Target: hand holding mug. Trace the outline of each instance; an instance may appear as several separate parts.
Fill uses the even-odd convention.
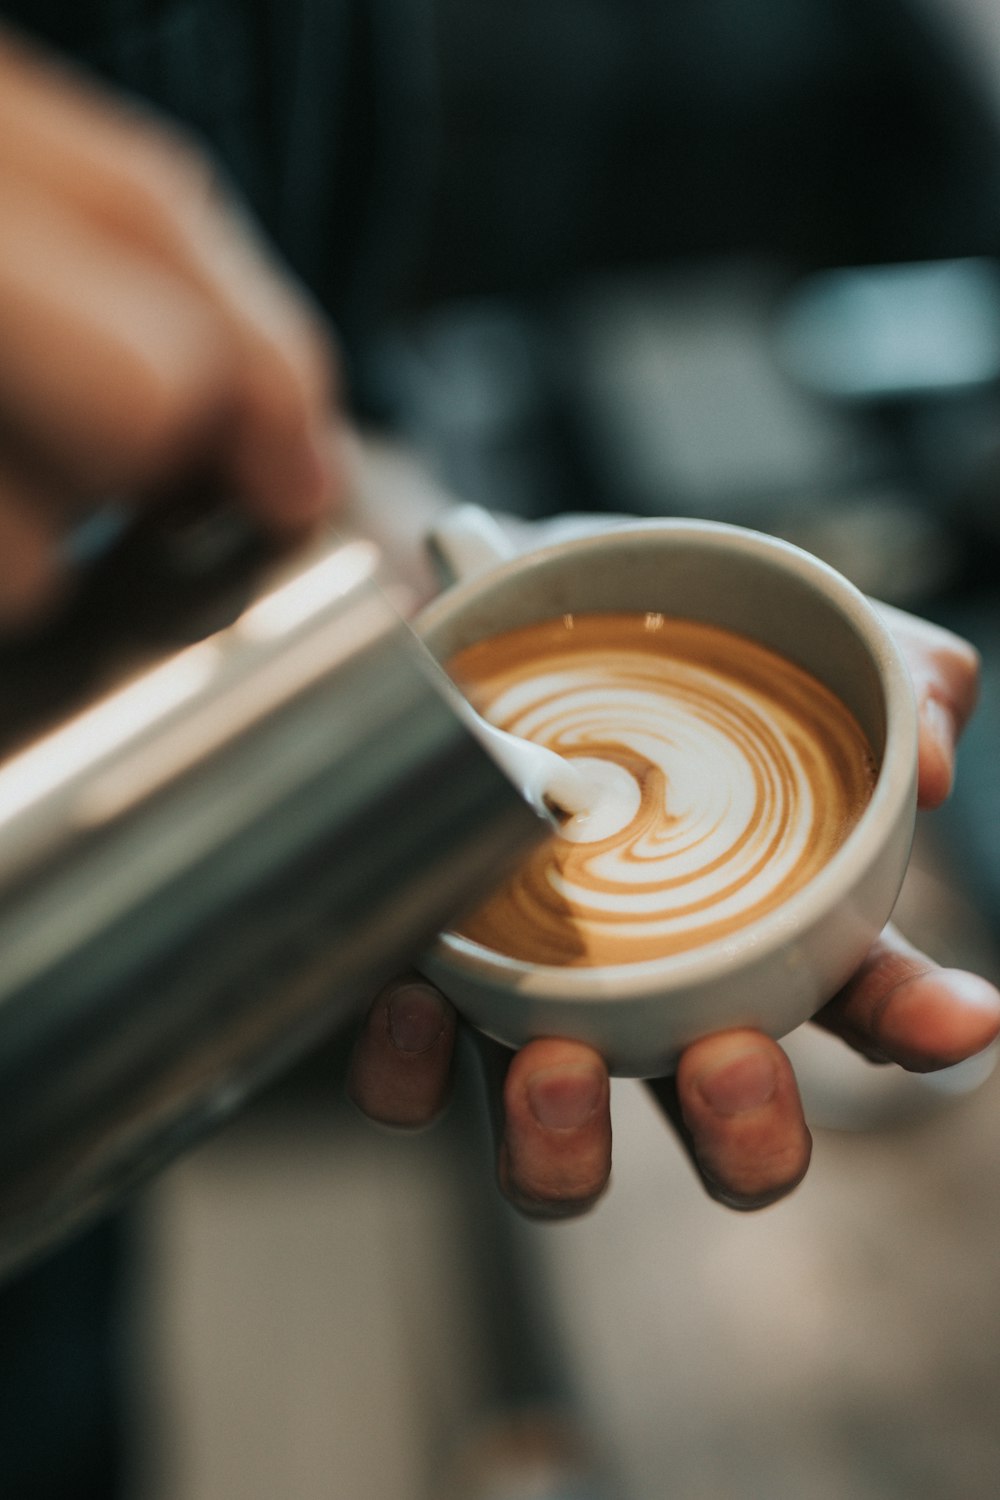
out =
[[[880,747],[879,755],[901,756],[881,778],[882,798],[840,866],[865,858],[824,914],[817,905],[823,886],[799,902],[793,944],[768,940],[779,964],[737,962],[728,988],[698,959],[695,988],[674,985],[668,996],[674,1016],[690,1003],[701,1009],[704,1036],[691,1021],[675,1073],[651,1084],[714,1196],[749,1208],[777,1199],[800,1179],[808,1163],[809,1139],[790,1065],[782,1049],[756,1028],[758,1014],[777,1036],[815,1008],[815,997],[799,1015],[775,1012],[771,995],[786,968],[806,970],[806,996],[817,962],[824,969],[817,982],[830,986],[840,943],[855,944],[818,1021],[868,1055],[920,1070],[950,1065],[988,1045],[1000,1025],[1000,1003],[992,987],[970,975],[941,972],[889,930],[874,938],[893,902],[906,854],[906,758],[915,759],[916,734],[907,749]],[[584,991],[562,988],[541,1011],[515,996],[531,1039],[511,1060],[504,1079],[505,1123],[500,1150],[500,1178],[510,1196],[530,1212],[559,1215],[586,1207],[601,1191],[611,1165],[606,1062],[626,1040],[618,1021],[630,1011],[644,1031],[663,995],[651,994],[650,1017],[643,1018],[634,998],[617,1010],[616,1031],[602,1031],[593,1006],[601,976],[592,976],[589,1014]],[[353,1095],[369,1114],[399,1123],[420,1123],[441,1108],[454,1026],[449,1010],[426,984],[403,985],[382,997],[371,1014],[354,1063]],[[955,742],[975,698],[976,658],[971,648],[947,633],[891,610],[885,613],[917,687],[919,715],[919,790],[921,806],[933,806],[948,793]],[[509,1023],[486,986],[471,1008],[472,1018],[512,1042],[522,1038],[491,1026],[494,1015]],[[860,905],[875,925],[866,937],[844,924],[844,909]],[[558,1000],[576,1002],[561,1036]],[[803,928],[821,933],[811,951],[799,941]],[[634,1049],[621,1071],[645,1071]],[[873,887],[867,875],[881,861],[882,873]],[[578,1040],[593,1022],[591,1046]],[[856,658],[847,678],[862,670]],[[844,658],[843,641],[832,657]]]

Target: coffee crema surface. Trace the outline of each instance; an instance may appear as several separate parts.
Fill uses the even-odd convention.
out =
[[[594,810],[565,820],[559,833],[456,929],[462,936],[500,953],[535,964],[590,966],[628,964],[682,952],[728,936],[782,904],[822,868],[854,827],[872,794],[876,775],[874,757],[856,718],[826,686],[784,657],[733,631],[655,613],[590,613],[568,615],[502,633],[466,648],[448,662],[448,671],[479,712],[494,724],[570,758],[595,780]]]

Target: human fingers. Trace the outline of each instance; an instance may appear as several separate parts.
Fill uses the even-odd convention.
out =
[[[482,1065],[497,1137],[497,1178],[504,1195],[527,1216],[538,1218],[565,1218],[585,1211],[598,1199],[608,1182],[611,1162],[610,1090],[606,1070],[598,1054],[581,1044],[552,1040],[533,1041],[515,1054],[476,1032],[474,1040]],[[432,1122],[448,1102],[457,1021],[453,1010],[434,987],[415,974],[393,982],[383,990],[369,1010],[352,1053],[347,1080],[348,1095],[362,1112],[378,1123],[414,1129]]]
[[[953,780],[957,742],[974,709],[978,695],[980,663],[978,653],[970,643],[948,630],[888,605],[876,605],[887,622],[907,662],[916,695],[919,717],[919,760],[918,801],[926,809],[940,805],[949,794]]]
[[[123,441],[119,463],[143,476],[184,460],[193,442],[214,461],[219,478],[267,523],[278,529],[299,529],[320,515],[336,482],[330,428],[332,362],[327,337],[311,307],[276,269],[239,214],[224,201],[204,159],[167,129],[35,57],[9,45],[0,47],[0,185],[13,284],[3,303],[19,332],[36,315],[73,309],[67,339],[44,337],[5,361],[8,380],[20,393],[20,417],[47,370],[51,387],[80,403],[80,416],[34,401],[30,411],[43,428],[46,452],[68,448],[87,482],[91,460],[110,449],[99,441],[108,422]],[[118,406],[120,364],[131,370],[130,405]],[[105,294],[88,324],[79,304],[102,289]],[[191,343],[196,321],[200,358],[170,359]],[[105,388],[99,359],[109,353],[120,357]],[[26,357],[29,378],[24,385],[18,375]],[[93,335],[95,321],[102,321],[104,340]],[[93,435],[89,450],[79,451],[86,433]]]
[[[732,1208],[748,1211],[765,1207],[790,1193],[804,1177],[810,1161],[811,1142],[791,1064],[776,1042],[753,1030],[734,1030],[702,1038],[683,1052],[675,1076],[650,1081],[648,1086],[671,1124],[710,1196]]]
[[[148,262],[119,249],[113,256],[90,228],[20,184],[6,183],[2,194],[10,228],[0,239],[0,337],[4,350],[0,379],[4,448],[25,474],[35,475],[37,490],[63,499],[67,510],[119,488],[141,487],[191,461],[228,415],[231,351],[211,312],[192,291]]]
[[[816,1021],[874,1062],[894,1062],[914,1072],[928,1072],[951,1066],[985,1049],[1000,1033],[1000,995],[992,984],[973,974],[961,970],[940,968],[889,926],[845,988],[817,1014]]]
[[[455,1012],[434,987],[415,974],[395,979],[378,995],[369,1010],[352,1053],[347,1082],[348,1095],[362,1112],[377,1122],[397,1127],[416,1128],[429,1124],[441,1113],[449,1097],[456,1024]]]
[[[498,1179],[501,1190],[514,1206],[531,1218],[559,1219],[577,1216],[592,1207],[607,1186],[611,1168],[610,1088],[607,1071],[598,1053],[583,1044],[555,1039],[534,1040],[510,1057],[502,1083],[498,1149]]]

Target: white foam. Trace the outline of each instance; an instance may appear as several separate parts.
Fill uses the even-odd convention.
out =
[[[556,841],[540,861],[532,862],[474,918],[477,941],[526,958],[559,953],[559,961],[613,963],[678,952],[735,931],[748,919],[771,910],[816,873],[838,846],[870,787],[871,758],[858,727],[827,690],[796,667],[746,640],[729,657],[695,628],[675,621],[662,652],[610,643],[598,616],[587,629],[533,662],[530,648],[479,682],[486,714],[508,731],[544,745],[564,758],[594,793],[594,805],[564,821]]]
[[[593,666],[551,671],[518,685],[491,703],[490,714],[518,734],[558,746],[596,791],[594,806],[563,823],[560,837],[581,846],[623,834],[615,846],[597,851],[572,879],[553,868],[548,877],[556,890],[597,925],[628,913],[635,935],[669,934],[700,920],[717,921],[755,904],[781,885],[800,858],[814,819],[814,797],[798,746],[799,726],[758,695],[728,680],[722,693],[717,675],[698,666],[672,662],[666,679],[643,663],[646,680],[617,671],[595,681]],[[578,752],[605,743],[636,754],[661,772],[666,804],[640,827],[629,830],[640,809],[642,792],[634,776],[616,761]],[[691,915],[704,904],[704,919]]]
[[[560,828],[560,837],[574,843],[588,843],[601,841],[619,834],[629,826],[639,810],[642,794],[638,780],[623,767],[612,761],[593,757],[574,757],[570,763],[583,778],[589,807],[568,819]]]

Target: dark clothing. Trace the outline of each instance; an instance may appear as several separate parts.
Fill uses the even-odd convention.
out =
[[[6,1500],[124,1500],[130,1492],[127,1479],[127,1322],[123,1308],[128,1269],[126,1224],[119,1217],[105,1221],[0,1288],[0,1492]]]

